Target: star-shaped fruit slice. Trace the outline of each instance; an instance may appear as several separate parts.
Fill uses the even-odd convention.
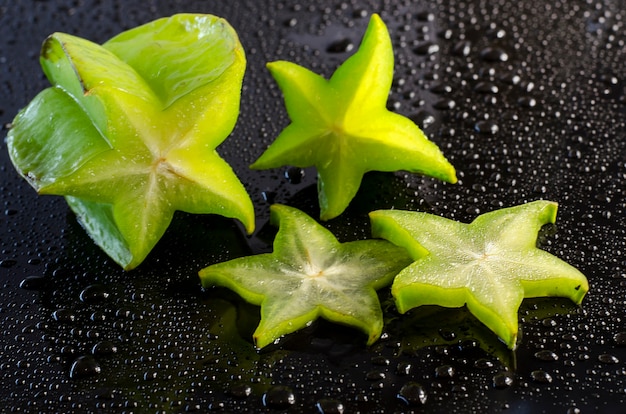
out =
[[[373,14],[359,49],[338,68],[329,80],[305,68],[290,62],[280,61],[269,63],[268,68],[282,90],[291,122],[261,156],[250,167],[256,169],[266,169],[289,165],[305,168],[315,165],[318,175],[318,192],[322,220],[334,218],[342,213],[356,194],[364,174],[369,171],[393,171],[404,170],[428,175],[452,183],[456,182],[455,170],[439,150],[412,121],[405,117],[387,110],[386,105],[393,78],[394,59],[391,40],[385,25],[379,16]]]
[[[543,225],[556,222],[557,203],[546,201],[537,201],[495,211],[478,216],[470,225],[426,213],[392,210],[381,210],[370,213],[373,236],[383,238],[407,249],[415,261],[398,274],[391,286],[398,310],[402,313],[421,305],[437,305],[447,307],[461,307],[465,305],[474,316],[492,330],[512,349],[516,347],[518,330],[518,310],[523,298],[546,296],[566,297],[579,305],[588,290],[588,281],[580,271],[558,258],[536,247],[538,232]]]
[[[254,213],[250,198],[231,168],[216,152],[216,148],[231,132],[238,116],[242,80],[245,68],[245,56],[236,33],[225,20],[209,15],[180,14],[143,25],[120,34],[101,45],[67,34],[55,33],[44,42],[41,53],[41,66],[53,86],[41,92],[16,118],[7,139],[10,156],[15,167],[40,194],[63,195],[89,234],[100,247],[124,268],[130,269],[141,263],[163,234],[171,221],[175,210],[197,213],[211,213],[239,219],[250,233],[254,225]]]
[[[379,339],[383,326],[382,313],[376,290],[390,284],[395,274],[412,261],[405,250],[383,240],[367,240],[339,243],[333,234],[300,210],[282,205],[273,205],[270,210],[272,224],[279,226],[272,253],[244,257],[212,265],[199,272],[203,287],[220,286],[231,289],[248,302],[261,306],[261,320],[253,335],[256,346],[261,348],[273,342],[282,336],[303,328],[319,317],[338,323],[353,326],[368,334],[368,345]]]

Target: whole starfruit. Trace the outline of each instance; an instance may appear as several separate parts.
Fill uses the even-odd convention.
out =
[[[249,233],[254,229],[254,212],[251,200],[230,166],[217,154],[216,149],[232,131],[238,117],[242,82],[246,63],[244,52],[236,32],[225,20],[211,15],[180,14],[163,18],[119,34],[101,45],[68,34],[54,33],[42,45],[40,63],[52,86],[39,94],[16,117],[7,137],[8,150],[15,168],[39,193],[64,196],[88,234],[110,257],[126,269],[132,269],[143,261],[167,229],[176,210],[192,213],[218,214],[240,220]]]

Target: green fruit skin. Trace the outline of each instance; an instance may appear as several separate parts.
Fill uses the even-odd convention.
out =
[[[254,230],[254,210],[247,192],[230,167],[220,159],[218,168],[206,163],[209,158],[220,158],[214,150],[232,131],[238,117],[242,82],[246,64],[245,54],[234,29],[223,19],[209,15],[181,14],[157,20],[122,33],[100,46],[84,39],[61,33],[52,34],[43,44],[40,61],[44,72],[53,86],[43,91],[17,115],[7,137],[10,158],[17,171],[41,194],[63,195],[93,240],[122,267],[129,270],[141,263],[163,234],[171,220],[174,209],[197,213],[215,213],[241,220],[249,234]],[[148,216],[125,223],[113,207],[122,189],[116,181],[92,183],[88,169],[87,174],[80,170],[100,157],[109,157],[116,151],[129,162],[124,168],[151,164],[150,157],[166,152],[184,182],[194,173],[199,180],[196,188],[208,188],[205,195],[187,191],[170,192],[168,196],[151,197],[159,206]],[[176,141],[180,135],[176,130],[191,131],[193,147],[185,148],[186,141]],[[206,157],[198,156],[198,152],[208,150]],[[210,183],[212,174],[221,182]]]

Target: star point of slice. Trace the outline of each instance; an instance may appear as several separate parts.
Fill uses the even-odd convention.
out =
[[[250,303],[261,306],[261,321],[253,335],[256,346],[262,348],[283,336],[303,328],[319,317],[335,322],[355,327],[366,333],[368,337],[367,343],[371,344],[379,338],[383,327],[382,312],[376,290],[390,284],[397,272],[411,261],[405,250],[383,240],[368,240],[339,243],[333,234],[300,210],[282,205],[272,205],[271,210],[271,222],[279,227],[274,243],[274,252],[241,258],[209,266],[199,272],[203,287],[220,286],[233,290]]]
[[[481,215],[468,225],[427,213],[393,210],[381,210],[370,213],[373,236],[386,239],[399,246],[405,247],[415,261],[397,275],[392,286],[392,291],[398,310],[402,313],[421,305],[437,305],[447,307],[461,307],[465,305],[474,316],[492,330],[512,349],[516,348],[518,329],[518,310],[523,298],[550,296],[567,297],[577,304],[581,303],[589,288],[587,278],[574,267],[547,252],[536,247],[537,233],[543,225],[556,222],[557,203],[540,200],[517,206],[494,211]]]
[[[291,122],[261,156],[250,167],[254,169],[265,169],[291,165],[303,168],[313,166],[317,168],[319,201],[322,220],[328,220],[341,214],[356,194],[364,174],[369,171],[396,171],[401,170],[428,175],[453,183],[457,181],[454,167],[449,163],[435,144],[408,118],[387,110],[386,105],[393,78],[394,59],[391,40],[385,25],[379,16],[373,14],[359,49],[338,68],[329,80],[299,65],[284,61],[271,62],[267,66],[283,92],[285,103]]]
[[[54,33],[44,42],[41,53],[41,65],[52,86],[39,94],[16,118],[7,139],[11,159],[16,168],[40,194],[62,195],[94,241],[115,261],[127,270],[140,264],[165,232],[177,210],[193,213],[218,214],[240,220],[250,234],[254,229],[254,210],[248,194],[230,166],[215,150],[232,131],[239,113],[241,87],[246,60],[235,30],[224,20],[212,15],[179,14],[143,25],[122,33],[101,45],[68,34]]]

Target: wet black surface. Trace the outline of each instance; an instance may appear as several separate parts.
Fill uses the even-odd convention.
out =
[[[4,143],[0,144],[0,367],[2,412],[325,412],[561,412],[620,412],[626,399],[626,265],[625,252],[626,124],[626,13],[620,0],[590,1],[412,1],[280,2],[275,0],[238,2],[172,1],[74,1],[16,1],[0,7],[0,119],[6,130],[15,113],[48,84],[38,66],[39,45],[52,31],[63,31],[101,42],[121,31],[156,18],[184,11],[211,13],[226,17],[238,31],[249,58],[238,127],[218,151],[231,163],[249,191],[256,206],[258,232],[248,239],[236,223],[219,217],[178,214],[158,246],[139,269],[126,274],[92,244],[60,197],[38,197],[11,167]],[[592,287],[580,310],[567,300],[527,299],[520,310],[522,339],[514,355],[464,310],[427,307],[399,316],[385,291],[381,292],[387,322],[383,339],[368,349],[361,333],[321,321],[258,353],[249,341],[259,312],[226,290],[201,291],[196,274],[200,268],[219,261],[268,250],[274,231],[266,226],[270,202],[282,202],[317,215],[314,171],[279,170],[259,172],[247,168],[288,122],[279,91],[264,66],[266,61],[286,58],[328,75],[356,48],[372,12],[379,12],[391,31],[396,57],[396,75],[389,106],[417,122],[455,164],[461,182],[453,186],[415,175],[370,173],[347,213],[326,224],[342,241],[368,237],[367,212],[378,208],[403,208],[427,211],[468,222],[481,212],[543,198],[561,203],[557,227],[546,229],[541,246],[585,272]]]

